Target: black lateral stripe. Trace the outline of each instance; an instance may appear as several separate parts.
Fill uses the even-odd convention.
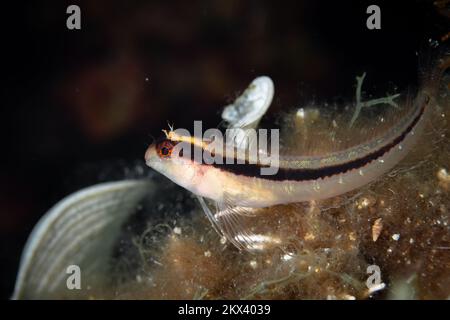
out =
[[[328,166],[320,168],[308,169],[280,168],[275,175],[262,175],[260,170],[263,166],[260,164],[236,164],[236,160],[235,158],[232,164],[226,164],[224,157],[222,164],[211,164],[215,167],[238,175],[249,177],[257,177],[263,179],[275,181],[283,181],[287,180],[294,181],[307,181],[330,177],[334,175],[344,173],[351,170],[360,168],[373,161],[383,156],[383,155],[402,142],[418,122],[423,115],[428,99],[425,99],[419,113],[401,135],[396,138],[390,143],[374,152],[367,155],[361,158],[337,165]]]

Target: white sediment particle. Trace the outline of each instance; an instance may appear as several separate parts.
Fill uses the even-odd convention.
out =
[[[254,269],[258,268],[257,267],[257,262],[255,260],[251,260],[250,262],[250,266]]]
[[[173,230],[174,233],[180,235],[181,235],[182,231],[180,227],[175,227]]]
[[[302,119],[306,118],[305,117],[305,112],[303,108],[299,108],[296,114],[296,116]]]
[[[208,250],[209,251],[205,251],[204,254],[205,257],[210,257],[211,256],[211,252]]]
[[[431,38],[429,39],[428,40],[430,47],[435,48],[437,48],[439,45],[439,41],[438,41],[434,39]]]
[[[226,237],[221,237],[220,242],[221,244],[225,244],[227,241]]]
[[[450,175],[446,169],[444,168],[440,168],[437,173],[437,176],[440,181],[446,183],[450,182]]]
[[[394,234],[393,233],[392,238],[394,241],[398,241],[400,238],[400,234],[396,233],[398,234]]]
[[[370,206],[373,202],[373,199],[371,202],[371,198],[367,197],[362,197],[364,198],[361,198],[360,204],[361,208],[366,208]]]
[[[291,254],[287,254],[283,255],[282,259],[285,261],[288,261],[292,259],[293,258]]]

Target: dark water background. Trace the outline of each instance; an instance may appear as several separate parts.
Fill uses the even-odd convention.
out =
[[[204,120],[204,129],[219,124],[221,108],[232,100],[255,76],[268,75],[274,80],[276,92],[272,112],[300,106],[312,100],[320,102],[347,101],[353,99],[355,76],[367,72],[364,89],[376,93],[384,93],[397,87],[401,90],[416,84],[419,66],[425,66],[429,52],[435,50],[428,39],[438,39],[448,31],[449,22],[430,1],[293,1],[289,2],[235,1],[174,1],[168,2],[103,0],[99,1],[32,1],[10,5],[2,4],[1,50],[3,54],[1,97],[2,162],[0,168],[0,290],[1,298],[8,298],[12,292],[21,251],[28,235],[35,223],[53,204],[69,193],[97,182],[122,178],[136,166],[140,167],[146,147],[162,128],[167,128],[167,120],[179,127],[192,128],[193,120]],[[79,4],[82,14],[82,30],[71,31],[66,28],[66,7],[71,4]],[[378,4],[381,8],[381,30],[366,29],[366,9],[369,4]]]

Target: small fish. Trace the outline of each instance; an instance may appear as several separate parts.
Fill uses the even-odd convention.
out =
[[[261,175],[261,168],[268,164],[258,161],[249,161],[248,155],[240,156],[236,151],[233,161],[228,161],[226,153],[215,149],[211,156],[222,158],[221,163],[207,164],[173,151],[180,142],[190,145],[191,149],[212,154],[207,142],[195,137],[180,136],[171,131],[166,133],[165,137],[149,146],[145,154],[146,164],[196,195],[213,200],[216,204],[216,214],[212,213],[202,198],[198,198],[206,214],[218,231],[237,246],[243,245],[236,240],[249,232],[242,224],[242,216],[254,214],[254,208],[260,208],[283,204],[324,199],[343,194],[367,184],[393,168],[411,149],[423,130],[430,106],[431,96],[427,90],[420,90],[408,112],[386,131],[370,137],[366,141],[354,146],[325,154],[309,156],[302,155],[296,156],[280,154],[276,175]]]

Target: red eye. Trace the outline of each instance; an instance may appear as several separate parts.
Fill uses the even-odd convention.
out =
[[[159,156],[162,158],[170,158],[174,145],[171,141],[167,140],[165,140],[158,144],[157,144],[156,148]]]

